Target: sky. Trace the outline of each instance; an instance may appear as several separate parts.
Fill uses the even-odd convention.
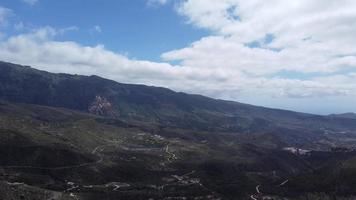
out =
[[[167,87],[177,91],[200,94],[215,98],[230,100],[270,107],[320,114],[356,112],[356,1],[351,0],[178,0],[36,0],[0,0],[0,60],[31,66],[38,69],[54,72],[88,75],[97,75],[125,83],[133,83]]]

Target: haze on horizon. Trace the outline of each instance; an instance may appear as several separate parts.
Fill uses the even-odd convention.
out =
[[[258,105],[321,114],[355,112],[356,86],[356,1],[348,0],[272,0],[268,1],[258,0],[128,0],[115,1],[83,0],[60,1],[36,0],[2,0],[0,4],[0,60],[26,65],[52,72],[59,72],[88,75],[94,74],[120,82],[142,84],[167,87],[179,91],[201,94],[216,98],[238,101]]]

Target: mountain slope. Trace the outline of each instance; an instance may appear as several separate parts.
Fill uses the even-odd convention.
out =
[[[82,76],[50,73],[23,66],[7,63],[0,63],[0,199],[92,199],[216,199],[261,199],[265,198],[282,199],[351,199],[356,195],[354,190],[356,169],[355,165],[356,151],[352,150],[356,145],[356,119],[314,115],[260,107],[234,102],[218,100],[201,96],[175,92],[168,89],[138,85],[122,84],[95,76]]]
[[[181,129],[139,123],[131,124],[115,119],[106,118],[68,109],[27,104],[17,104],[0,102],[0,172],[1,198],[24,199],[45,199],[49,196],[56,196],[52,199],[150,199],[181,199],[185,197],[189,199],[247,199],[251,194],[255,194],[258,184],[263,194],[293,199],[303,194],[316,192],[335,193],[342,196],[356,194],[353,190],[356,152],[352,151],[322,152],[313,151],[306,155],[297,155],[281,149],[285,144],[271,134],[243,134],[219,133]],[[289,184],[283,187],[277,186],[289,179]],[[328,178],[325,174],[332,175]]]
[[[138,125],[130,125],[120,121],[100,117],[67,109],[25,104],[12,104],[2,102],[0,108],[0,184],[11,186],[17,183],[23,183],[18,190],[29,185],[42,189],[68,195],[72,192],[81,197],[116,199],[116,198],[131,199],[148,199],[145,197],[172,197],[184,195],[192,197],[210,196],[214,198],[216,190],[222,196],[230,196],[245,195],[248,191],[253,190],[255,181],[260,179],[254,175],[258,172],[268,174],[270,170],[275,170],[277,174],[284,175],[294,171],[308,170],[307,166],[296,157],[285,151],[267,149],[242,142],[237,138],[227,134],[216,134],[204,132],[196,132],[188,137],[180,137],[186,131],[152,126],[148,127],[144,124]],[[224,191],[224,187],[236,188],[243,185],[247,191]],[[122,185],[122,188],[115,190],[115,185]],[[72,190],[71,183],[75,183],[76,188]],[[247,176],[246,169],[252,174]],[[163,186],[168,189],[160,191]]]
[[[219,133],[172,128],[144,123],[131,124],[115,119],[106,118],[68,109],[35,105],[0,102],[0,197],[4,199],[47,199],[53,195],[57,199],[150,199],[213,199],[248,199],[251,194],[255,194],[258,184],[263,194],[280,199],[304,199],[296,197],[309,193],[324,192],[322,197],[314,193],[315,198],[307,199],[326,199],[328,193],[344,196],[355,195],[353,188],[355,182],[353,178],[356,171],[355,163],[356,151],[323,152],[313,151],[305,155],[297,155],[281,149],[285,144],[272,134],[243,134]],[[286,180],[290,182],[284,186],[278,186]]]
[[[340,132],[347,133],[354,133],[356,129],[356,119],[334,118],[255,106],[229,101],[218,100],[198,95],[179,93],[163,88],[140,85],[122,84],[95,76],[83,76],[63,74],[54,74],[15,64],[0,62],[0,99],[11,102],[36,104],[41,105],[67,108],[132,122],[146,123],[183,129],[219,132],[244,133],[272,132],[285,142],[294,145],[313,143],[324,139],[325,132],[335,134]],[[318,144],[318,148],[324,146]]]

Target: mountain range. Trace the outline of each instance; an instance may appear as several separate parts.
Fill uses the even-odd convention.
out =
[[[356,113],[344,113],[340,114],[336,114],[328,115],[331,117],[336,117],[345,118],[356,119]]]
[[[142,85],[125,84],[95,76],[86,76],[50,73],[29,67],[0,61],[0,186],[0,199],[182,199],[351,199],[355,197],[356,175],[356,115],[351,113],[325,116],[268,108],[173,91],[169,89]]]

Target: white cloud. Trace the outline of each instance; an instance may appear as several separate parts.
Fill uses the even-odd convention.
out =
[[[64,34],[70,32],[75,32],[79,31],[79,28],[76,26],[68,26],[70,27],[66,27],[58,30],[58,31],[60,34]]]
[[[92,33],[102,33],[102,29],[101,26],[97,25],[96,25],[89,31]]]
[[[274,97],[303,98],[312,100],[312,98],[343,96],[354,100],[356,96],[356,79],[352,71],[356,71],[356,5],[356,1],[348,0],[335,1],[331,0],[293,0],[289,1],[281,0],[264,1],[260,0],[188,0],[178,3],[177,9],[178,13],[186,17],[189,24],[212,31],[212,36],[205,37],[182,49],[173,50],[162,54],[162,58],[167,61],[181,61],[182,65],[200,69],[220,69],[229,74],[240,74],[245,80],[234,80],[232,75],[229,79],[233,84],[243,84],[246,88],[241,90],[249,93]],[[290,72],[291,77],[279,78],[272,75],[285,71]],[[307,74],[310,73],[314,74],[306,80],[301,77],[294,78],[292,74]],[[229,98],[234,99],[233,91],[231,93]],[[243,96],[239,90],[239,97]]]
[[[214,68],[223,67],[232,70],[236,70],[259,76],[272,74],[282,70],[287,70],[303,72],[333,72],[347,68],[356,67],[356,36],[356,1],[344,0],[339,1],[327,0],[293,0],[289,1],[279,0],[266,1],[256,0],[212,0],[208,1],[202,0],[187,0],[178,5],[178,12],[187,17],[189,23],[215,32],[215,36],[203,38],[190,46],[185,48],[164,53],[162,57],[166,60],[181,60],[183,64],[201,68],[206,67]],[[247,43],[262,41],[269,35],[273,35],[273,40],[259,46],[261,48],[250,48]]]
[[[169,0],[147,0],[147,5],[152,6],[158,6],[167,4]]]
[[[221,67],[199,67],[187,65],[179,66],[173,66],[167,63],[158,63],[154,62],[130,59],[123,55],[107,50],[103,45],[91,46],[83,46],[74,42],[60,42],[54,40],[55,36],[62,33],[59,31],[50,27],[46,27],[30,33],[11,37],[0,44],[0,59],[3,60],[22,64],[35,66],[48,71],[82,74],[90,75],[95,74],[121,82],[132,83],[139,83],[152,85],[169,87],[181,91],[200,93],[215,97],[230,99],[238,99],[240,95],[255,94],[267,95],[275,97],[285,96],[294,97],[306,97],[336,95],[348,95],[355,94],[356,84],[346,84],[350,78],[345,80],[338,78],[338,85],[329,85],[330,81],[336,82],[336,78],[330,77],[331,80],[323,79],[306,81],[277,78],[270,79],[262,77],[254,77],[248,76],[240,71]]]
[[[14,25],[14,29],[17,31],[21,31],[25,29],[25,26],[23,22],[19,22],[15,24]]]
[[[7,20],[10,15],[11,15],[12,11],[12,10],[0,6],[0,28],[5,25],[7,24]]]
[[[32,6],[39,2],[39,0],[22,0],[23,2],[28,4]]]

